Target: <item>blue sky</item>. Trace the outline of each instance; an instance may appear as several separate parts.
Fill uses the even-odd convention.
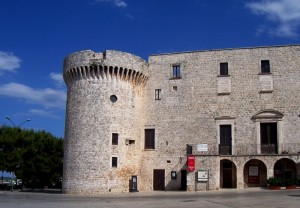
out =
[[[62,65],[64,57],[73,52],[89,49],[99,52],[109,49],[119,50],[135,54],[147,60],[149,55],[154,54],[198,50],[263,46],[294,44],[300,44],[300,0],[50,0],[0,0],[0,30],[0,124],[13,125],[4,117],[9,116],[17,126],[30,117],[30,122],[25,123],[22,127],[48,131],[59,137],[64,137],[66,88],[62,78]]]

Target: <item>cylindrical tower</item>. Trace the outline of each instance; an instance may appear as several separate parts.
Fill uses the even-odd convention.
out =
[[[63,193],[94,193],[117,192],[128,191],[129,187],[129,181],[132,175],[139,175],[141,124],[143,88],[147,80],[147,62],[140,58],[131,54],[117,51],[109,50],[102,53],[96,53],[90,50],[73,53],[65,58],[63,75],[66,83],[68,92],[67,99],[64,151],[63,186]]]

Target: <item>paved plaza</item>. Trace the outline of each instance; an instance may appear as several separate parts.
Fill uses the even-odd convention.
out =
[[[201,207],[210,208],[208,207],[218,208],[235,207],[233,208],[248,207],[253,207],[257,208],[262,207],[282,207],[295,208],[300,206],[300,189],[292,190],[285,190],[273,191],[264,189],[252,188],[254,189],[232,190],[226,190],[203,192],[145,192],[131,193],[100,195],[68,195],[57,193],[49,193],[17,192],[0,192],[0,208],[83,208],[132,208],[136,207],[143,208],[172,208],[185,207],[192,208]]]

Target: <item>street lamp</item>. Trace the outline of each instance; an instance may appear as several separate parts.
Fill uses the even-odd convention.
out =
[[[0,149],[1,153],[1,157],[3,157],[2,153],[3,155],[2,151],[4,150],[4,145],[1,145]],[[2,168],[2,182],[1,184],[2,186],[4,181],[3,176],[3,172],[4,172]]]
[[[15,127],[20,127],[21,126],[27,122],[31,121],[29,120],[31,119],[28,119],[23,122],[17,126],[16,126],[12,120],[11,120],[9,116],[6,116],[6,119],[10,121],[13,125]]]
[[[15,124],[10,118],[9,116],[6,116],[6,119],[10,121],[15,128],[18,128],[27,122],[31,121],[29,120],[31,119],[28,119],[21,123],[17,126]],[[13,191],[13,172],[11,172],[11,191]],[[3,170],[2,173],[3,175]]]

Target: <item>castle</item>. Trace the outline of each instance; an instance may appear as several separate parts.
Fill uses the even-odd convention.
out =
[[[216,190],[223,188],[265,187],[267,179],[272,176],[293,179],[300,179],[300,45],[278,46],[211,50],[151,55],[147,61],[128,53],[108,49],[101,54],[90,50],[75,52],[65,58],[63,75],[67,86],[67,99],[64,152],[63,193],[96,193],[165,190],[185,190],[189,191]]]

